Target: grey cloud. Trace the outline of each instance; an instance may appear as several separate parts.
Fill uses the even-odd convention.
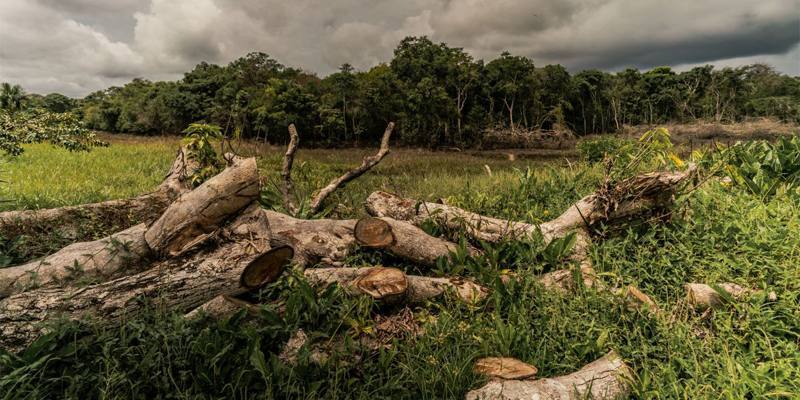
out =
[[[477,58],[492,59],[504,50],[533,58],[536,64],[562,63],[572,70],[594,68],[613,70],[629,66],[645,68],[657,65],[689,66],[707,62],[722,65],[767,60],[789,74],[800,74],[800,28],[798,0],[674,0],[669,3],[634,0],[332,0],[325,2],[309,0],[124,0],[0,0],[0,80],[11,80],[37,92],[60,91],[77,96],[140,76],[151,79],[175,79],[201,61],[226,63],[251,51],[264,51],[283,63],[326,75],[346,61],[362,69],[390,59],[397,42],[407,35],[426,35],[454,46],[463,47]]]

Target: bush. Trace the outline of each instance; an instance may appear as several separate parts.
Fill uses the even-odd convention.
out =
[[[597,162],[601,161],[608,155],[614,155],[614,156],[630,154],[634,150],[635,141],[623,138],[610,136],[597,138],[581,140],[576,146],[580,155],[585,161],[592,162]]]
[[[791,192],[800,193],[800,136],[785,136],[772,143],[766,141],[738,142],[722,153],[726,160],[725,172],[734,183],[745,188],[750,192],[765,198],[773,196],[780,187]]]

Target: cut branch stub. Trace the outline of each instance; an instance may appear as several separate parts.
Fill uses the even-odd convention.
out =
[[[601,358],[568,375],[558,377],[533,380],[495,380],[478,389],[468,392],[465,400],[528,400],[532,399],[547,400],[576,400],[589,398],[600,400],[605,399],[609,400],[625,398],[630,392],[629,383],[631,375],[630,369],[616,353],[612,351]]]
[[[360,291],[369,295],[375,299],[390,303],[400,300],[405,294],[408,288],[408,281],[405,274],[397,268],[376,267],[371,268],[361,275],[355,280],[354,285]]]
[[[229,318],[234,315],[242,309],[246,310],[249,314],[254,315],[258,313],[259,309],[257,305],[236,298],[228,295],[220,295],[207,302],[184,315],[184,319],[195,320],[204,316],[216,320],[223,320]]]
[[[393,245],[396,241],[395,237],[389,224],[379,218],[373,217],[361,218],[356,224],[355,229],[355,237],[361,246],[376,248],[384,248]]]
[[[538,370],[535,366],[526,363],[514,358],[506,357],[488,357],[480,359],[475,363],[474,370],[477,373],[488,376],[491,378],[510,379],[525,379],[530,378],[537,374]]]
[[[179,255],[206,239],[222,225],[228,218],[244,208],[259,196],[259,179],[255,158],[236,158],[230,166],[195,189],[179,197],[146,232],[145,238],[149,247],[157,254]]]
[[[255,259],[245,267],[240,279],[241,286],[249,290],[255,290],[267,283],[272,282],[280,276],[284,269],[293,258],[294,252],[292,248],[288,246],[281,246],[269,250]]]

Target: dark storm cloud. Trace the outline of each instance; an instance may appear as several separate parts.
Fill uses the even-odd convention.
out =
[[[465,49],[477,58],[492,59],[504,50],[533,58],[536,64],[561,63],[573,70],[585,68],[617,69],[629,66],[644,68],[660,65],[673,65],[686,68],[701,63],[732,65],[761,61],[770,62],[784,72],[800,75],[800,2],[796,0],[674,0],[669,3],[641,0],[331,0],[324,2],[309,0],[6,0],[0,1],[0,81],[14,81],[35,92],[59,91],[77,96],[140,76],[152,79],[174,79],[200,61],[226,63],[250,51],[264,51],[284,63],[326,75],[346,61],[361,69],[389,59],[396,44],[407,35],[424,35]]]

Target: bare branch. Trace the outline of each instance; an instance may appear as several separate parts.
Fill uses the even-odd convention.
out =
[[[294,190],[294,185],[291,176],[291,171],[294,159],[294,155],[299,144],[299,135],[294,124],[290,124],[288,128],[290,136],[290,140],[284,157],[282,171],[281,175],[283,179],[282,193],[284,201],[284,206],[287,211],[288,212],[294,215],[297,211],[297,207],[293,199],[295,195]]]
[[[394,127],[394,123],[390,122],[387,127],[382,138],[380,149],[376,155],[364,157],[362,164],[358,167],[333,180],[326,186],[319,190],[312,200],[309,209],[309,214],[316,214],[320,209],[325,199],[332,193],[340,187],[350,181],[358,177],[379,163],[389,152],[389,140]]]

